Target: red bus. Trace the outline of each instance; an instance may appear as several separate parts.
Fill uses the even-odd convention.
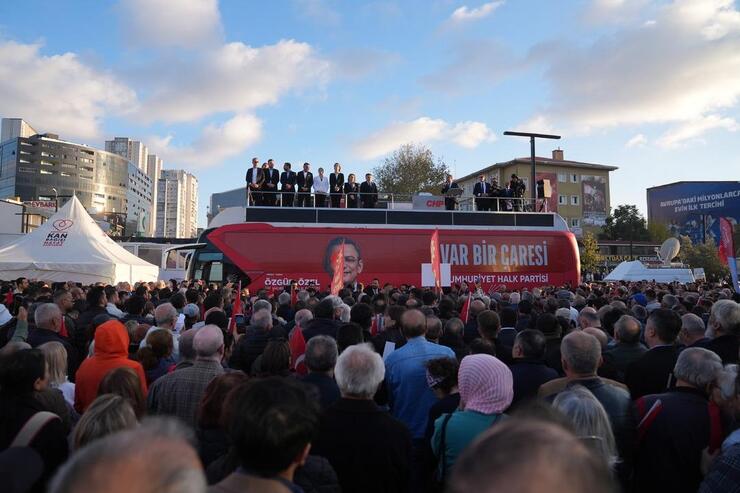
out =
[[[459,217],[459,212],[450,213],[457,224],[428,225],[410,224],[409,217],[417,222],[429,222],[429,215],[436,219],[439,212],[412,213],[406,210],[406,219],[401,220],[387,212],[386,224],[352,224],[317,222],[243,222],[221,226],[204,232],[190,264],[190,278],[214,282],[240,279],[251,289],[286,287],[293,279],[302,287],[314,285],[327,290],[331,277],[331,253],[341,242],[345,244],[344,284],[362,283],[366,285],[376,278],[383,284],[422,286],[422,271],[430,261],[430,238],[435,229],[439,230],[441,262],[449,265],[449,282],[454,283],[477,282],[486,290],[492,287],[518,288],[551,285],[578,284],[580,279],[579,255],[576,240],[561,217],[555,214],[521,213],[500,213],[515,217],[513,225],[472,225],[459,223],[480,222],[486,213],[475,213],[472,220]],[[497,223],[489,218],[482,222]],[[337,220],[335,214],[327,220]],[[505,217],[507,224],[513,220]]]

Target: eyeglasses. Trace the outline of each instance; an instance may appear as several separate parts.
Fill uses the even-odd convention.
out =
[[[344,259],[345,263],[356,263],[359,261],[359,257],[349,256],[345,256]]]

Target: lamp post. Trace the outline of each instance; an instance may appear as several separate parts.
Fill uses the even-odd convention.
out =
[[[511,136],[528,137],[530,140],[531,166],[530,189],[530,195],[532,200],[532,204],[534,204],[536,200],[536,174],[535,169],[536,165],[535,150],[535,138],[553,139],[557,140],[561,138],[561,136],[557,135],[534,133],[511,131],[505,131],[504,136]]]
[[[56,188],[52,187],[51,189],[54,193],[55,199],[55,212],[58,212],[58,192]]]

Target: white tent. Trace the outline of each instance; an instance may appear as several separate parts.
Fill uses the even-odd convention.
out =
[[[105,234],[90,216],[77,198],[73,197],[56,213],[38,228],[10,244],[0,249],[0,279],[12,279],[23,277],[53,282],[71,281],[87,284],[99,282],[114,284],[120,282],[157,281],[159,268],[143,260],[124,249]]]
[[[654,280],[661,283],[668,283],[676,281],[683,283],[690,283],[695,281],[692,271],[686,268],[649,268],[638,261],[626,261],[620,263],[615,269],[604,278],[605,281],[650,281]]]

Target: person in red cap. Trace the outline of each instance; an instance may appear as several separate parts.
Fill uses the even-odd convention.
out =
[[[122,323],[116,320],[110,320],[97,327],[94,338],[94,355],[83,362],[77,372],[75,392],[75,409],[82,414],[97,396],[100,382],[111,369],[126,367],[134,369],[139,377],[143,393],[146,395],[147,390],[145,374],[141,363],[128,359],[129,336],[127,331]]]

